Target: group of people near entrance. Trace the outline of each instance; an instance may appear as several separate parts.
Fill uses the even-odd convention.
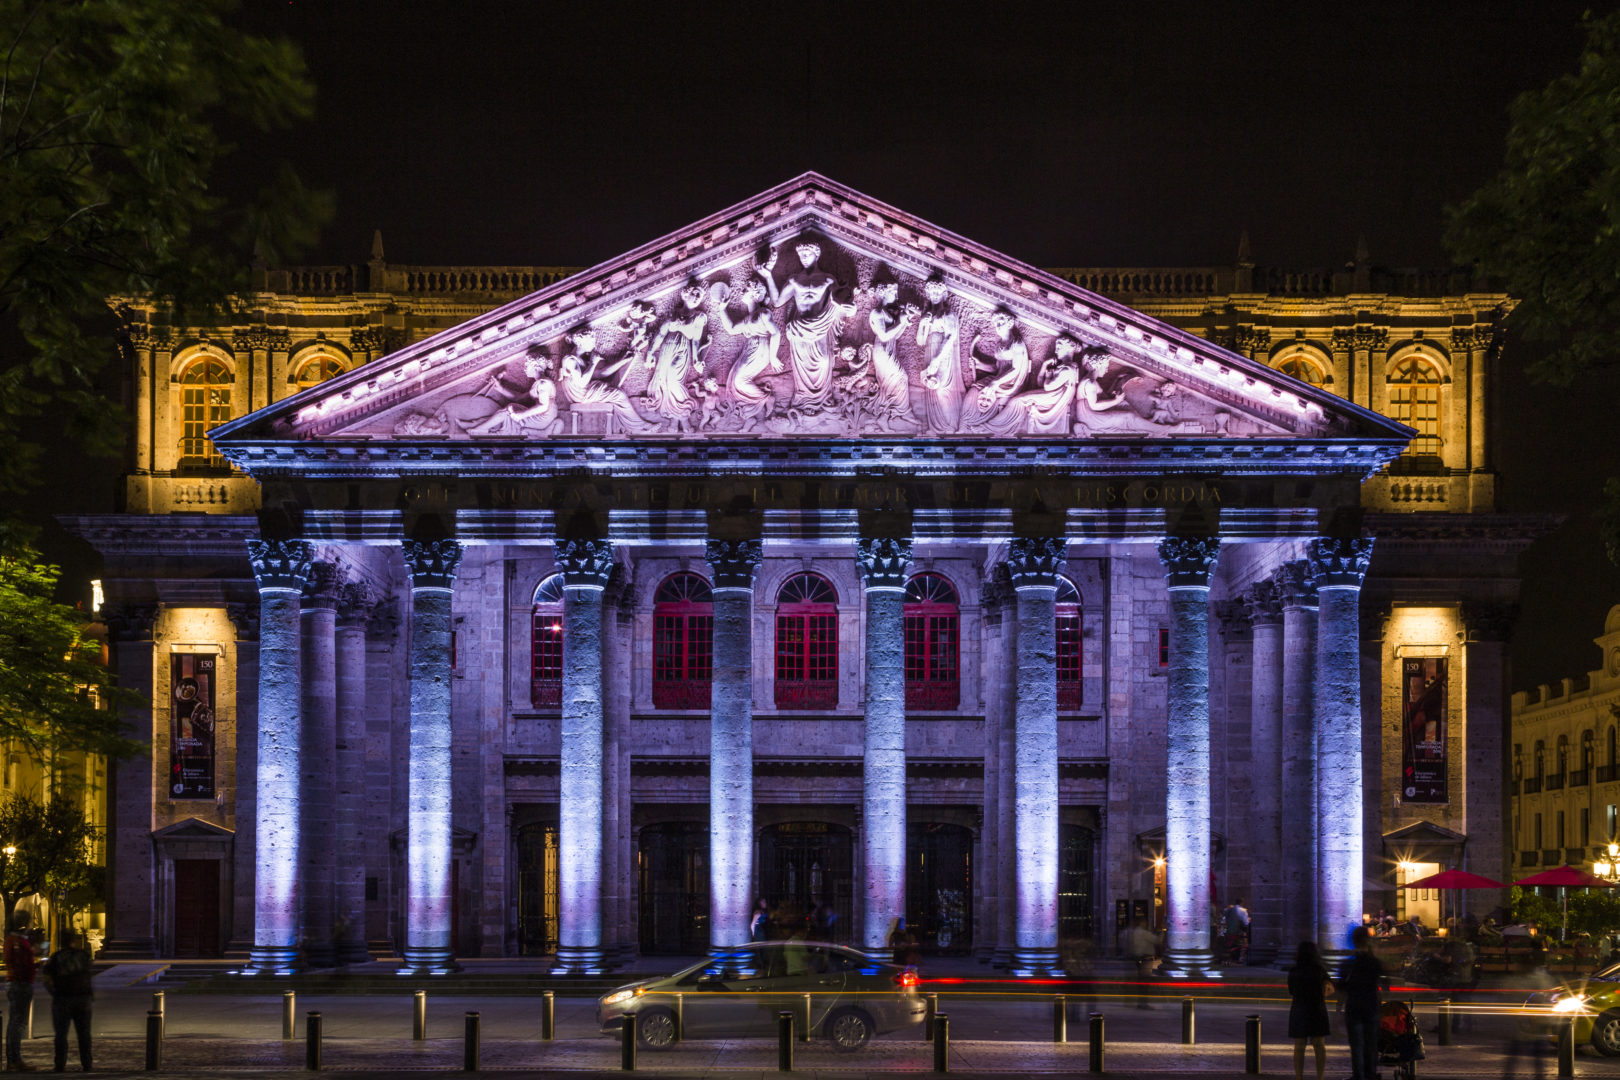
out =
[[[830,942],[836,941],[839,930],[837,913],[831,904],[824,901],[813,905],[808,912],[791,902],[782,902],[773,906],[765,898],[759,898],[751,915],[750,926],[750,940],[755,942],[772,940],[805,939]]]
[[[31,932],[31,917],[27,911],[18,911],[3,945],[8,1007],[5,1037],[6,1071],[33,1071],[33,1067],[24,1061],[21,1054],[23,1036],[28,1027],[37,972],[51,994],[51,1010],[55,1033],[55,1072],[65,1071],[68,1051],[67,1033],[70,1023],[75,1030],[81,1067],[86,1073],[91,1070],[92,963],[77,934],[68,932],[64,946],[52,952],[42,965],[38,963],[38,947],[42,940]]]
[[[1300,942],[1287,981],[1291,1002],[1287,1033],[1294,1041],[1294,1073],[1296,1080],[1303,1080],[1306,1043],[1314,1047],[1316,1080],[1323,1080],[1326,1062],[1325,1040],[1331,1033],[1328,999],[1337,999],[1342,1009],[1351,1059],[1351,1080],[1376,1080],[1379,1061],[1380,992],[1389,983],[1384,968],[1371,949],[1371,936],[1367,927],[1357,926],[1352,933],[1353,951],[1334,978],[1330,974],[1313,940]]]

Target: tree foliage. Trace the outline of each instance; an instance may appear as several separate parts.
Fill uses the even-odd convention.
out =
[[[94,450],[116,454],[124,432],[98,385],[98,375],[117,355],[107,330],[108,297],[146,294],[193,314],[224,304],[247,283],[251,252],[276,262],[313,239],[313,230],[330,214],[329,197],[307,189],[285,165],[253,161],[253,173],[268,181],[258,196],[232,200],[219,192],[220,168],[238,148],[230,139],[291,125],[310,116],[314,95],[299,51],[289,42],[250,35],[227,25],[233,0],[0,0],[0,502],[32,485],[43,452],[31,426],[41,424]]]
[[[78,799],[59,796],[45,802],[26,794],[14,793],[0,800],[0,900],[7,920],[17,899],[35,893],[56,899],[70,897],[82,903],[100,883],[100,869],[91,861],[93,830]]]
[[[117,758],[144,753],[144,747],[120,734],[120,712],[145,703],[140,695],[117,686],[110,670],[103,664],[101,642],[87,634],[88,620],[80,610],[52,600],[58,569],[39,562],[32,551],[18,549],[0,553],[0,740],[14,740],[40,761],[50,752],[85,751]]]

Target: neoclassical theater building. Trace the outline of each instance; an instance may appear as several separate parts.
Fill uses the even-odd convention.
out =
[[[1211,966],[1213,913],[1246,897],[1260,960],[1312,937],[1334,950],[1365,910],[1404,905],[1403,879],[1445,865],[1505,878],[1506,636],[1518,587],[1516,557],[1546,523],[1497,512],[1490,432],[1507,297],[1456,275],[1379,271],[1362,255],[1338,272],[1287,273],[1254,266],[1039,270],[811,173],[594,268],[392,266],[378,243],[369,264],[264,272],[230,325],[179,326],[139,297],[119,302],[137,425],[122,512],[67,522],[102,553],[117,673],[154,703],[134,720],[154,751],[114,775],[107,955],[238,955],[264,973],[379,956],[433,972],[464,956],[550,955],[560,971],[598,972],[641,954],[693,954],[746,940],[760,900],[778,934],[804,927],[877,951],[902,919],[928,953],[966,953],[1019,972],[1051,971],[1077,942],[1108,954],[1136,919],[1165,928],[1170,969],[1193,974]]]

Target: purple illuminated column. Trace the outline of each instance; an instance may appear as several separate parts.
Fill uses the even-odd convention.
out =
[[[408,808],[406,938],[403,973],[441,973],[455,968],[451,946],[452,895],[451,610],[453,581],[463,550],[456,540],[403,541],[403,551],[412,581],[409,659],[410,713],[407,804]]]
[[[302,597],[302,673],[301,838],[303,909],[302,932],[306,963],[313,968],[329,968],[335,965],[333,938],[335,851],[336,719],[335,625],[337,597],[340,584],[337,568],[331,561],[314,562]]]
[[[1315,756],[1313,706],[1316,641],[1317,597],[1314,573],[1306,560],[1285,563],[1277,572],[1276,582],[1283,597],[1282,659],[1283,668],[1281,812],[1291,836],[1315,836]],[[1284,946],[1315,938],[1316,850],[1313,844],[1289,846],[1290,856],[1283,861]]]
[[[555,972],[561,974],[600,974],[604,968],[602,896],[603,826],[603,594],[615,563],[611,544],[603,539],[558,540],[555,551],[556,565],[564,577],[564,641],[559,792],[559,941]]]
[[[905,915],[906,825],[906,751],[904,596],[912,545],[909,539],[863,538],[857,542],[857,563],[865,585],[866,611],[865,644],[865,700],[862,840],[864,888],[861,927],[861,946],[873,959],[889,957],[888,936],[891,924]]]
[[[251,540],[246,543],[260,594],[260,652],[256,792],[254,941],[247,970],[260,974],[289,973],[298,962],[301,903],[300,881],[300,742],[301,738],[300,595],[312,563],[312,545],[299,540]]]
[[[709,539],[704,552],[713,576],[713,624],[710,755],[710,866],[711,948],[725,948],[748,942],[752,903],[751,889],[753,865],[752,620],[753,581],[762,559],[762,542],[756,539],[723,540]]]
[[[1018,538],[1010,541],[1007,564],[1016,597],[1017,621],[1014,721],[1014,838],[1016,857],[1015,943],[1011,969],[1020,976],[1059,973],[1057,911],[1059,826],[1055,609],[1058,572],[1065,559],[1066,540],[1049,538]]]
[[[1325,956],[1348,954],[1350,930],[1360,924],[1363,907],[1363,832],[1362,727],[1360,696],[1359,594],[1373,545],[1371,538],[1316,538],[1309,543],[1308,556],[1316,575],[1319,600],[1316,668],[1314,684],[1318,773],[1317,807],[1319,866],[1319,895],[1316,940]]]
[[[1283,935],[1283,905],[1281,821],[1283,663],[1281,595],[1272,581],[1258,581],[1246,596],[1253,634],[1251,729],[1252,763],[1252,832],[1253,888],[1251,962],[1264,966],[1274,963],[1287,944]]]
[[[1218,537],[1167,538],[1160,541],[1157,551],[1165,569],[1171,609],[1168,689],[1166,838],[1165,845],[1168,931],[1166,945],[1166,971],[1181,977],[1206,972],[1213,966],[1210,937],[1212,851],[1211,847],[1208,602],[1210,577],[1220,549]]]
[[[365,910],[364,887],[366,856],[363,827],[366,768],[366,627],[374,606],[374,598],[364,582],[348,582],[340,592],[337,606],[335,684],[336,714],[335,859],[333,939],[339,964],[360,963],[370,959],[365,943]]]

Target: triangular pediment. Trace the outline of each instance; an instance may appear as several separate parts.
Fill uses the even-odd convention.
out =
[[[485,442],[597,440],[817,439],[871,437],[946,440],[1316,439],[1345,437],[1405,442],[1411,430],[1210,342],[910,216],[815,174],[807,174],[731,209],[213,431],[215,445],[240,465],[250,444],[294,441]]]

